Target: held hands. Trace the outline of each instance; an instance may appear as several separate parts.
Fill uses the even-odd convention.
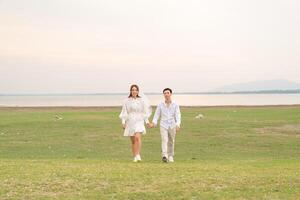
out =
[[[149,122],[150,123],[145,124],[147,125],[147,128],[153,128],[154,126],[154,124]],[[122,124],[122,128],[125,129],[126,128],[126,124]]]
[[[154,126],[154,124],[149,122],[148,124],[147,122],[147,128],[153,128]]]
[[[150,122],[146,124],[147,126],[147,128],[154,128],[155,126],[153,125],[155,124]],[[176,126],[176,132],[177,134],[180,130],[180,127],[178,126]],[[126,124],[122,124],[122,128],[125,129],[126,128]]]

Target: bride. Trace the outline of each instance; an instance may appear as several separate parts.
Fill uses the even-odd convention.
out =
[[[130,89],[130,93],[128,97],[124,101],[121,112],[119,116],[121,118],[124,131],[124,136],[129,136],[131,140],[132,151],[134,158],[133,162],[137,162],[141,161],[140,150],[141,152],[141,135],[146,134],[146,130],[144,125],[144,121],[150,129],[151,125],[148,119],[151,115],[151,107],[149,102],[146,96],[142,94],[139,94],[139,89],[138,85],[131,85]]]

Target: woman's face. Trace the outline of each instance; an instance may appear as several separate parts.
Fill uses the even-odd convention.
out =
[[[137,88],[135,87],[134,86],[131,90],[131,93],[133,97],[137,97],[137,96],[139,92]]]

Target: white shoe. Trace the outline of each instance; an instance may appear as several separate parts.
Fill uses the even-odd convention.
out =
[[[141,158],[141,156],[139,155],[136,156],[138,162],[142,161]]]
[[[174,160],[173,156],[169,156],[168,158],[168,162],[174,162]]]
[[[138,162],[137,156],[135,156],[133,160],[133,162]]]

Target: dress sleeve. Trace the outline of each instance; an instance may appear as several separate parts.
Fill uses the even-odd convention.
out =
[[[125,124],[127,119],[128,119],[128,112],[126,104],[127,101],[125,99],[122,106],[122,110],[119,116],[119,117],[122,121],[122,124]]]
[[[145,123],[149,123],[149,119],[152,113],[152,109],[150,104],[147,100],[143,100],[143,106],[144,110],[143,108],[144,119]]]
[[[175,114],[176,124],[179,128],[181,124],[181,114],[180,109],[178,104],[176,107]]]

